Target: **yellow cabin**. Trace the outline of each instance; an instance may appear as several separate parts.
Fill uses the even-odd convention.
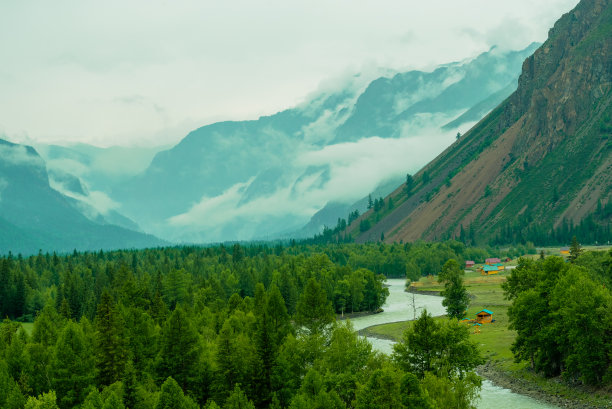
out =
[[[482,310],[476,314],[476,322],[480,324],[490,323],[492,322],[492,318],[493,312],[489,310],[485,309]]]
[[[563,255],[569,255],[570,253],[569,247],[563,247],[560,249],[560,253]]]
[[[485,265],[484,265],[481,271],[481,275],[487,275],[496,274],[500,271],[499,270],[497,266]]]

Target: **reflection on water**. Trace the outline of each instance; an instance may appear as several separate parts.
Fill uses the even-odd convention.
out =
[[[427,309],[429,313],[435,316],[444,314],[445,310],[441,303],[441,297],[405,293],[404,288],[405,279],[388,279],[389,291],[389,296],[383,307],[384,313],[355,318],[351,320],[356,330],[360,330],[375,325],[412,319],[416,316],[420,315],[423,309]],[[559,407],[539,402],[527,396],[514,393],[508,389],[496,386],[486,379],[482,387],[480,400],[477,405],[478,409],[555,409]],[[374,349],[388,354],[392,352],[393,341],[369,338]]]

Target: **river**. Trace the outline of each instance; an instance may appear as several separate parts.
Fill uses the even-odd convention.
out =
[[[388,279],[387,284],[389,288],[389,296],[383,306],[384,312],[377,314],[355,318],[351,320],[356,330],[360,330],[374,325],[409,320],[420,314],[424,308],[433,315],[443,315],[445,310],[441,303],[442,299],[440,297],[407,293],[404,289],[405,279]],[[478,409],[559,409],[556,406],[540,402],[529,397],[515,393],[507,389],[496,386],[487,380],[484,379],[481,392],[481,397],[477,405]],[[385,353],[391,353],[393,342],[374,338],[368,338],[375,349]]]

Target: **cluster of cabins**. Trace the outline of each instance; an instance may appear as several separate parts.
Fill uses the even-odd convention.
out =
[[[484,265],[478,269],[482,275],[487,275],[496,274],[500,271],[505,270],[505,266],[499,258],[487,258]],[[471,260],[467,260],[465,268],[472,268],[475,266],[475,262]]]

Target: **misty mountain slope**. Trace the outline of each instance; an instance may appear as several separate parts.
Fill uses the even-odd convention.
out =
[[[469,61],[447,65],[430,72],[412,71],[368,83],[362,78],[354,77],[332,89],[321,91],[297,107],[255,120],[219,122],[194,130],[172,148],[158,153],[144,172],[114,187],[110,195],[113,201],[120,204],[119,212],[136,221],[144,230],[173,240],[200,242],[274,237],[305,226],[313,215],[328,203],[351,205],[385,181],[416,170],[454,140],[458,128],[441,130],[442,125],[458,119],[458,126],[486,109],[487,103],[517,82],[521,60],[531,51],[532,47],[518,52],[504,52],[494,49]],[[326,212],[334,221],[348,214]]]
[[[461,124],[478,121],[500,104],[516,90],[516,83],[514,82],[509,84],[505,87],[489,96],[476,104],[460,116],[446,124],[441,129],[457,129]]]
[[[51,188],[44,160],[38,154],[32,147],[15,144],[0,139],[0,222],[3,227],[0,231],[0,253],[12,252],[32,253],[42,249],[46,251],[70,251],[76,248],[83,250],[156,246],[163,244],[160,239],[111,225],[103,225],[93,222],[76,210],[70,199]]]
[[[382,232],[388,241],[457,237],[474,241],[514,242],[528,240],[543,242],[579,223],[587,223],[591,241],[609,239],[612,225],[609,211],[612,194],[612,7],[608,0],[583,1],[572,11],[561,18],[550,31],[548,40],[524,62],[517,90],[497,108],[416,175],[416,184],[408,199],[401,186],[391,195],[402,204],[372,228],[358,236],[358,242],[380,239]]]
[[[316,98],[306,106],[283,111],[271,116],[262,117],[255,121],[232,121],[216,123],[202,127],[190,133],[173,148],[158,153],[146,171],[129,182],[113,191],[113,197],[122,203],[128,215],[136,215],[143,221],[158,223],[185,211],[205,197],[217,197],[237,184],[248,184],[253,186],[246,191],[253,200],[260,194],[270,193],[270,186],[277,188],[282,185],[285,172],[293,167],[297,154],[305,150],[303,145],[324,146],[330,137],[318,130],[322,128],[335,128],[337,121],[342,121],[345,105],[349,106],[354,94],[346,90]],[[261,191],[254,189],[258,186],[268,186]],[[140,206],[146,198],[147,206]],[[316,127],[315,132],[309,127]]]
[[[504,53],[495,48],[466,63],[455,63],[440,67],[430,73],[415,71],[398,74],[391,78],[381,78],[374,81],[358,99],[352,114],[338,130],[336,142],[352,140],[375,135],[385,137],[400,136],[404,126],[410,127],[419,122],[419,117],[445,114],[455,120],[455,128],[466,122],[478,120],[515,90],[519,73],[517,69],[525,58],[534,51],[538,44],[534,43],[523,50]],[[476,104],[481,115],[455,116],[463,111],[473,110]]]
[[[312,216],[309,222],[298,231],[291,232],[288,236],[294,238],[309,238],[321,232],[325,227],[332,228],[336,227],[338,222],[338,218],[347,219],[348,214],[357,210],[361,214],[367,211],[368,201],[368,195],[353,203],[349,204],[334,202],[330,202]],[[405,177],[401,176],[390,180],[386,181],[377,187],[371,194],[373,199],[386,196],[395,190],[397,186]]]
[[[45,160],[51,187],[66,196],[71,204],[80,212],[93,221],[100,224],[111,224],[137,231],[143,230],[135,222],[117,211],[121,205],[111,199],[108,193],[117,185],[121,185],[125,181],[138,174],[147,168],[155,154],[165,148],[163,146],[141,147],[115,147],[103,148],[85,144],[77,144],[66,146],[38,144],[36,148],[40,155]]]

